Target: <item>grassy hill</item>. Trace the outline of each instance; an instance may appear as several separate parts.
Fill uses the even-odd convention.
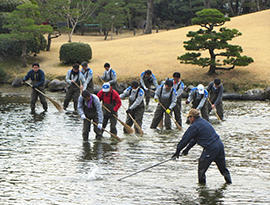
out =
[[[138,79],[141,72],[147,69],[151,69],[160,82],[167,77],[171,77],[173,72],[178,71],[182,74],[182,79],[186,85],[202,83],[206,85],[216,77],[221,79],[227,91],[236,90],[236,91],[259,87],[264,88],[270,84],[270,68],[269,64],[270,60],[270,10],[263,11],[232,18],[230,22],[227,22],[224,26],[228,28],[235,28],[242,32],[242,36],[236,38],[230,43],[242,46],[244,52],[241,54],[252,57],[255,62],[246,67],[237,67],[233,70],[229,71],[217,71],[217,75],[213,76],[206,75],[208,68],[202,68],[197,66],[181,64],[176,58],[186,52],[183,47],[183,41],[190,39],[185,36],[190,30],[195,31],[199,29],[199,26],[191,26],[169,31],[163,31],[149,35],[139,35],[133,36],[131,32],[122,34],[117,36],[113,35],[113,41],[109,36],[106,42],[102,36],[73,35],[72,42],[82,42],[91,44],[93,52],[93,57],[89,64],[93,71],[95,76],[95,82],[99,82],[95,75],[104,73],[103,66],[105,62],[109,62],[112,68],[117,72],[118,82],[123,81],[129,81],[132,79]],[[66,34],[53,40],[50,52],[41,52],[37,57],[29,59],[29,68],[23,69],[19,66],[13,65],[13,62],[1,62],[0,67],[7,69],[9,73],[12,73],[13,77],[19,77],[24,76],[31,67],[31,63],[35,61],[40,63],[42,69],[48,78],[58,78],[65,76],[67,71],[71,68],[71,65],[61,65],[59,61],[59,50],[62,44],[67,42],[68,38]],[[14,67],[11,71],[10,67]]]

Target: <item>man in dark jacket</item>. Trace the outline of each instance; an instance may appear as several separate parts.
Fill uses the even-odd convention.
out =
[[[211,105],[209,102],[207,103],[208,107],[208,113],[210,113],[212,109],[215,109],[216,107],[217,113],[218,115],[221,120],[223,119],[223,105],[222,101],[223,91],[223,86],[220,79],[218,78],[216,78],[215,80],[208,85],[207,90],[209,94],[209,98],[211,102]]]
[[[23,82],[27,81],[30,78],[32,80],[31,84],[32,84],[31,103],[31,113],[34,113],[35,111],[35,104],[39,96],[40,101],[43,106],[44,111],[47,111],[48,108],[45,96],[36,90],[37,89],[41,91],[43,93],[45,93],[44,88],[45,76],[44,72],[40,69],[40,67],[38,63],[34,63],[33,65],[32,63],[32,68],[23,79]]]
[[[199,160],[198,171],[198,179],[200,184],[206,184],[206,178],[205,174],[208,168],[213,161],[215,162],[220,172],[224,176],[226,183],[232,183],[229,171],[226,167],[225,155],[224,146],[219,136],[215,131],[211,124],[207,121],[199,116],[199,111],[195,109],[191,109],[189,112],[188,117],[190,121],[191,125],[184,134],[182,138],[178,144],[176,151],[172,158],[178,158],[182,149],[185,148],[182,153],[183,155],[187,155],[189,150],[197,143],[204,148]]]

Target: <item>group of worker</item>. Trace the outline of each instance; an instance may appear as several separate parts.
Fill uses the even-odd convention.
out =
[[[79,115],[83,120],[83,130],[82,135],[84,141],[88,141],[91,123],[91,121],[94,125],[94,130],[97,140],[101,140],[103,132],[110,120],[110,132],[116,135],[117,131],[116,127],[118,114],[116,113],[122,104],[121,99],[129,98],[129,104],[126,110],[127,115],[126,124],[131,127],[135,121],[141,128],[146,103],[147,107],[150,100],[151,92],[154,92],[154,100],[158,103],[154,115],[150,128],[155,129],[163,118],[165,113],[165,129],[171,129],[171,118],[173,113],[177,123],[182,127],[181,110],[182,93],[185,87],[179,72],[174,72],[171,79],[168,78],[159,85],[155,76],[150,69],[142,72],[140,78],[140,83],[136,81],[131,82],[130,86],[119,95],[115,90],[116,82],[116,73],[111,67],[109,63],[104,64],[105,71],[102,76],[97,75],[103,82],[102,89],[95,95],[94,93],[93,72],[88,66],[87,62],[83,62],[81,71],[79,71],[80,65],[75,63],[66,75],[66,81],[68,84],[67,92],[62,109],[66,110],[71,100],[73,100],[74,106],[74,110],[78,110]],[[212,126],[209,122],[209,113],[212,109],[216,109],[220,119],[223,119],[223,112],[222,101],[223,87],[220,79],[217,78],[208,85],[207,89],[201,84],[191,90],[185,104],[192,103],[187,122],[192,124],[185,133],[182,139],[179,143],[173,158],[179,157],[181,150],[187,146],[183,153],[185,156],[189,149],[197,143],[202,146],[204,150],[199,163],[199,183],[205,183],[205,173],[212,161],[215,161],[222,175],[224,176],[227,183],[231,183],[230,175],[225,163],[225,155],[223,145],[219,137]],[[32,82],[31,107],[31,113],[35,112],[35,104],[39,95],[39,97],[45,112],[48,108],[45,97],[39,91],[44,92],[44,88],[45,76],[38,63],[33,63],[32,68],[23,79],[24,82],[30,78]],[[135,126],[136,133],[140,133],[137,126]],[[198,115],[200,110],[202,118]]]

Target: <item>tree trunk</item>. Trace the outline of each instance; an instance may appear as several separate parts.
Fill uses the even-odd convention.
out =
[[[22,59],[23,67],[27,67],[26,56],[26,50],[27,42],[26,41],[22,41],[21,43],[22,47],[22,56],[21,54]]]
[[[215,73],[216,67],[215,63],[216,55],[214,54],[214,50],[213,49],[209,49],[209,53],[211,58],[211,63],[208,73],[210,75]]]
[[[48,41],[46,51],[50,51],[51,43],[51,34],[49,32],[48,37]]]
[[[146,23],[145,34],[151,34],[152,32],[152,22],[153,14],[154,0],[147,0],[147,16]]]
[[[215,73],[216,67],[217,66],[211,65],[209,69],[208,74],[211,75]]]
[[[211,8],[210,1],[211,0],[204,0],[204,8],[207,9]]]

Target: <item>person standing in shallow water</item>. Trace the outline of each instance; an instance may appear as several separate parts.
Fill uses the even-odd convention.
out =
[[[71,67],[73,68],[67,72],[66,77],[66,81],[68,84],[68,89],[64,102],[63,108],[65,111],[68,106],[72,98],[74,105],[74,110],[77,110],[78,98],[80,94],[80,89],[81,89],[85,90],[87,85],[86,85],[85,81],[85,77],[83,75],[79,70],[79,64],[75,64]],[[81,81],[82,85],[83,86],[78,87],[80,84]]]
[[[157,80],[155,76],[152,72],[151,70],[146,70],[141,73],[140,80],[141,87],[144,89],[145,93],[145,98],[146,106],[150,105],[149,104],[150,98],[150,92],[149,88],[150,90],[152,83],[157,89],[158,85]]]
[[[209,94],[209,100],[211,101],[211,105],[208,101],[207,103],[208,113],[210,113],[212,109],[217,109],[217,113],[220,119],[222,120],[223,118],[223,105],[222,101],[223,93],[223,86],[220,79],[219,78],[215,78],[213,82],[209,83],[207,90]]]
[[[31,101],[30,105],[31,107],[31,112],[32,114],[35,113],[35,103],[37,102],[38,96],[43,107],[44,111],[46,112],[48,108],[46,99],[44,95],[43,95],[35,89],[41,90],[40,91],[43,93],[45,93],[44,86],[45,79],[45,75],[43,71],[40,69],[40,65],[37,63],[33,63],[32,66],[32,71],[31,69],[23,79],[23,82],[27,81],[29,78],[33,81],[31,82],[32,86]]]
[[[216,132],[211,124],[207,121],[199,116],[199,111],[195,109],[191,109],[188,114],[188,117],[191,124],[184,134],[182,138],[178,144],[176,151],[172,158],[179,158],[180,153],[183,148],[186,148],[182,152],[183,155],[187,155],[190,149],[197,143],[204,148],[202,153],[199,159],[198,170],[198,180],[200,184],[206,184],[206,178],[205,174],[210,165],[214,160],[220,172],[224,177],[226,183],[231,184],[232,182],[231,177],[229,171],[226,166],[224,146],[219,136]]]
[[[87,85],[86,90],[87,90],[91,93],[95,92],[94,91],[93,77],[93,73],[92,69],[88,67],[88,63],[86,62],[82,62],[81,65],[82,66],[81,73],[84,75],[85,79],[86,87]]]
[[[102,136],[102,131],[103,115],[101,105],[99,98],[95,95],[90,93],[88,90],[84,90],[80,96],[79,95],[78,104],[78,111],[80,116],[83,121],[83,130],[82,134],[83,138],[84,141],[88,141],[91,123],[89,120],[93,120],[96,124],[95,126],[94,124],[94,131],[96,135],[96,140],[101,140]]]

